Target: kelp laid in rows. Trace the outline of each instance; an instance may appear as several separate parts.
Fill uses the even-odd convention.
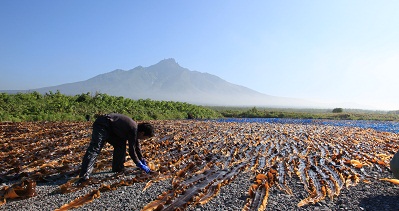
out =
[[[271,190],[275,189],[285,194],[294,195],[291,181],[299,182],[308,195],[304,198],[298,198],[297,206],[309,206],[327,198],[331,200],[338,198],[343,188],[350,188],[361,183],[388,181],[395,185],[398,181],[385,178],[377,178],[380,172],[389,170],[389,161],[398,149],[398,134],[358,128],[305,124],[248,123],[186,120],[182,121],[152,121],[155,127],[156,136],[141,143],[142,151],[153,173],[148,175],[137,169],[128,156],[126,165],[128,171],[76,184],[76,177],[79,171],[82,157],[90,140],[91,128],[90,122],[50,122],[0,123],[0,181],[15,184],[2,187],[0,191],[0,204],[5,204],[7,200],[22,199],[35,196],[35,183],[43,183],[64,179],[69,180],[58,187],[58,194],[74,192],[86,187],[100,187],[64,205],[60,205],[59,210],[65,210],[81,206],[101,197],[102,192],[117,190],[120,186],[129,186],[136,183],[146,183],[144,190],[162,180],[171,179],[170,188],[141,209],[144,210],[180,210],[205,204],[218,195],[219,191],[232,182],[236,177],[244,172],[253,174],[251,187],[242,187],[249,193],[243,210],[266,210]],[[113,148],[106,144],[96,163],[95,171],[102,172],[111,170]],[[134,175],[132,179],[122,179],[121,174]]]

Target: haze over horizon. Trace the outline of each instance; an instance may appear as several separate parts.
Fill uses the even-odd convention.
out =
[[[367,106],[371,109],[386,110],[399,110],[399,70],[399,1],[338,1],[328,2],[312,0],[296,2],[264,1],[207,1],[193,2],[189,1],[145,2],[119,1],[110,3],[106,1],[26,1],[0,1],[0,43],[0,90],[22,90],[39,88],[86,80],[100,74],[117,69],[129,70],[141,65],[147,67],[167,58],[174,58],[181,66],[191,70],[213,74],[229,82],[247,87],[262,93],[275,96],[299,98],[328,103],[351,102]]]

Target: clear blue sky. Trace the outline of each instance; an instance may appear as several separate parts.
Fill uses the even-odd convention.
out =
[[[353,102],[375,109],[399,109],[399,1],[338,0],[334,1],[305,0],[301,1],[235,1],[174,1],[79,1],[75,0],[19,1],[4,0],[0,2],[0,90],[37,88],[84,80],[117,69],[128,70],[140,65],[146,67],[154,64],[165,58],[173,58],[182,66],[189,69],[216,75],[232,83],[244,86],[269,95],[300,98],[330,103]]]

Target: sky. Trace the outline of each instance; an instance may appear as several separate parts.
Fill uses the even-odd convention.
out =
[[[399,110],[399,1],[391,0],[338,0],[330,1],[308,0],[299,1],[289,0],[278,1],[258,0],[251,1],[225,0],[216,1],[210,0],[193,1],[179,0],[157,1],[138,1],[70,0],[66,1],[42,0],[5,0],[0,2],[0,90],[25,90],[81,81],[118,69],[129,70],[139,66],[150,66],[164,59],[173,58],[183,67],[196,71],[210,73],[234,84],[241,85],[265,94],[276,96],[298,98],[331,104],[350,103],[356,107],[377,110]]]

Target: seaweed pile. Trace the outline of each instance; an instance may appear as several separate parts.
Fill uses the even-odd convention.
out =
[[[253,185],[245,187],[248,193],[247,202],[242,210],[266,210],[270,191],[274,188],[290,195],[294,194],[290,187],[290,180],[297,179],[309,196],[298,200],[298,207],[314,204],[326,198],[339,197],[341,190],[362,183],[381,182],[380,180],[393,181],[385,178],[378,178],[379,172],[389,171],[389,161],[399,148],[398,134],[358,128],[303,124],[243,123],[185,120],[183,121],[153,121],[156,131],[156,136],[141,143],[144,155],[154,173],[148,175],[136,168],[130,160],[125,164],[129,170],[100,179],[93,179],[78,185],[74,183],[79,170],[82,158],[90,138],[91,130],[89,122],[0,123],[0,167],[0,182],[16,182],[11,187],[5,186],[0,189],[0,204],[5,204],[6,200],[21,199],[35,196],[35,183],[55,181],[61,178],[70,180],[58,188],[60,194],[76,191],[90,184],[99,184],[101,187],[62,206],[58,210],[67,210],[95,200],[103,192],[115,190],[122,186],[128,186],[140,182],[147,183],[146,188],[162,180],[171,179],[172,183],[170,188],[141,209],[144,210],[182,210],[209,202],[226,185],[235,179],[237,175],[243,172],[251,172]],[[108,144],[97,159],[95,171],[99,172],[109,170],[112,162],[112,148]],[[135,175],[132,179],[109,183],[122,174]]]

